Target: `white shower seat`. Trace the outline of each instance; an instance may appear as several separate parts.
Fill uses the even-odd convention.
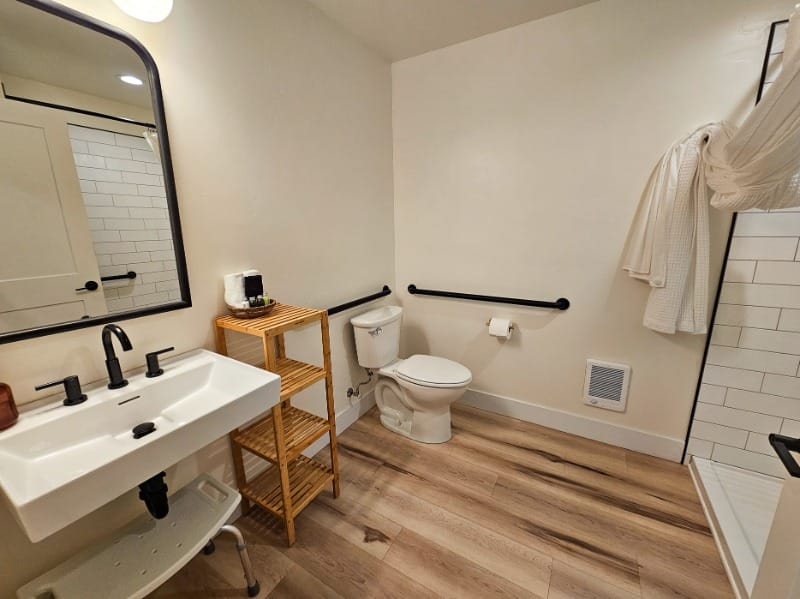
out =
[[[146,513],[136,519],[105,541],[89,547],[17,590],[18,599],[138,599],[144,597],[165,582],[206,546],[213,550],[212,539],[222,531],[233,533],[236,537],[250,597],[258,594],[258,584],[253,575],[245,544],[237,528],[224,525],[241,501],[239,493],[208,475],[202,474],[171,496],[169,514],[161,520],[156,520]]]

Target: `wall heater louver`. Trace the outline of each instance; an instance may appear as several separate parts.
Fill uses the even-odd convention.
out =
[[[625,411],[627,400],[631,368],[627,365],[617,364],[588,359],[587,361],[584,392],[584,403],[593,406],[616,411]]]

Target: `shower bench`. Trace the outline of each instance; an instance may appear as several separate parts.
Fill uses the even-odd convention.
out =
[[[225,524],[241,501],[239,493],[208,475],[202,474],[171,496],[169,514],[163,519],[155,520],[148,514],[143,514],[103,542],[89,547],[17,590],[17,599],[139,599],[151,593],[171,577],[202,550],[207,554],[213,552],[213,539],[222,532],[231,533],[235,537],[246,580],[248,596],[255,597],[261,589],[254,575],[244,539],[237,527]]]

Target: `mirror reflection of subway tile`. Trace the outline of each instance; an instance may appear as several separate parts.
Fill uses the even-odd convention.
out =
[[[90,193],[82,194],[85,207],[86,206],[111,206],[115,205],[114,203],[113,196],[106,194]]]
[[[100,181],[96,183],[96,191],[102,193],[126,195],[138,195],[138,190],[136,184],[113,182],[108,182]]]
[[[163,251],[172,250],[172,242],[169,240],[164,240],[160,241],[145,241],[135,242],[136,250],[141,252],[150,251]]]
[[[102,160],[105,162],[105,168],[121,171],[140,173],[147,173],[147,166],[145,162],[115,158],[104,158],[95,156],[91,156],[91,158]],[[95,166],[93,165],[85,165],[88,166]]]
[[[149,305],[154,305],[164,303],[169,301],[169,296],[167,292],[162,292],[158,293],[155,293],[142,296],[133,296],[134,307],[139,307]]]
[[[165,272],[150,273],[146,273],[142,275],[142,281],[145,283],[155,283],[165,281],[177,280],[177,271],[163,271]]]
[[[75,162],[77,166],[100,168],[106,168],[106,159],[101,156],[97,156],[79,153],[74,153]],[[115,167],[108,166],[108,168],[113,168]]]
[[[157,282],[156,285],[157,292],[179,290],[179,282],[176,276],[176,279],[165,281]]]
[[[127,208],[111,206],[86,206],[87,216],[91,218],[128,218],[130,215]]]
[[[132,253],[112,254],[112,264],[118,265],[127,264],[133,262],[142,262],[150,260],[152,257],[149,253],[145,252],[130,252]]]
[[[120,236],[120,232],[113,230],[102,230],[90,232],[94,242],[116,242],[123,241]]]
[[[131,298],[121,298],[117,299],[108,299],[106,302],[109,312],[118,312],[128,310],[134,308],[133,302]]]
[[[133,263],[127,263],[127,268],[135,272],[139,275],[145,273],[158,272],[168,270],[173,270],[163,261],[151,261],[147,262]]]
[[[96,168],[80,166],[76,167],[79,178],[86,180],[117,182],[123,182],[123,174],[119,171],[104,169],[106,168]]]
[[[115,141],[115,145],[125,147],[140,149],[152,152],[148,143],[143,137],[138,137],[122,134],[114,134]]]
[[[168,213],[166,209],[158,208],[136,208],[132,207],[127,209],[131,218],[156,219],[168,219]]]
[[[134,242],[118,242],[114,243],[95,243],[94,248],[96,253],[105,254],[113,254],[130,253],[136,251],[136,247]]]
[[[144,162],[157,164],[161,167],[159,160],[151,150],[148,151],[132,149],[130,152],[130,157],[134,160],[139,160]]]
[[[131,231],[119,231],[121,241],[155,241],[159,240],[158,230],[133,230]]]
[[[145,229],[145,224],[142,219],[104,219],[104,228],[124,230],[128,230]]]
[[[140,184],[138,187],[138,191],[139,195],[150,196],[166,197],[165,188],[161,184],[155,185],[144,185]]]
[[[170,229],[170,224],[168,219],[145,219],[145,224],[146,228],[151,229]]]
[[[123,207],[138,207],[147,208],[152,206],[153,202],[150,197],[134,195],[133,196],[127,195],[113,195],[113,205]]]
[[[70,124],[68,127],[68,133],[71,140],[82,140],[84,141],[115,145],[114,133],[107,131],[98,129],[79,126]]]
[[[121,175],[123,181],[127,183],[134,183],[141,184],[163,188],[158,175],[154,175],[138,172],[122,172]]]
[[[90,142],[88,145],[88,151],[90,154],[107,157],[132,160],[132,150],[128,148],[121,148],[117,146]]]
[[[174,253],[171,249],[170,251],[158,251],[150,252],[150,259],[155,260],[174,260]]]
[[[71,139],[70,142],[73,153],[88,154],[88,145],[86,141],[77,140],[75,139]]]

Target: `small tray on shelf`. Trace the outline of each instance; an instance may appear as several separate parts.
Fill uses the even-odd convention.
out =
[[[236,307],[226,304],[228,309],[232,315],[238,318],[249,319],[261,317],[271,312],[277,303],[274,299],[270,299],[269,303],[262,306],[248,307],[249,308]]]

